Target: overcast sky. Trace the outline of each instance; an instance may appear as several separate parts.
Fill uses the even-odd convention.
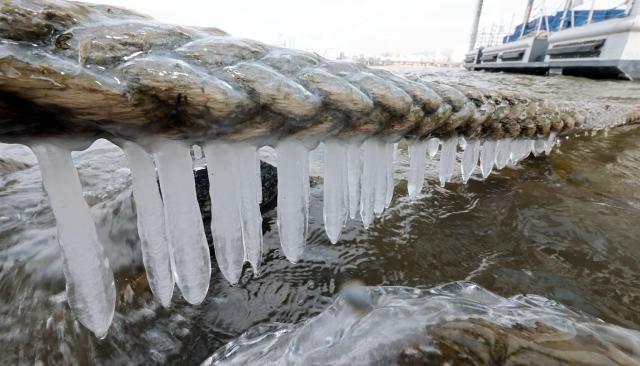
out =
[[[184,0],[170,1],[148,0],[91,0],[91,2],[106,3],[125,7],[151,15],[161,21],[186,25],[216,26],[236,36],[251,38],[271,44],[285,44],[290,47],[312,51],[327,56],[343,51],[350,55],[357,54],[375,55],[384,52],[410,54],[427,51],[465,50],[468,42],[475,0],[269,0]],[[485,0],[485,4],[481,26],[489,30],[492,24],[499,24],[501,20],[505,28],[510,25],[515,14],[515,24],[522,22],[526,0]],[[548,14],[560,9],[565,0],[536,0],[537,8],[541,8],[544,2]],[[624,0],[596,0],[599,7],[614,6]],[[585,0],[585,7],[589,8],[592,0]]]

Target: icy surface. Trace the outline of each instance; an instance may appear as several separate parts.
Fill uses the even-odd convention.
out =
[[[116,295],[113,275],[102,245],[99,241],[95,225],[87,204],[83,197],[82,187],[69,150],[50,144],[38,144],[31,147],[36,155],[40,166],[44,186],[47,193],[57,222],[58,232],[57,236],[63,258],[63,267],[66,279],[67,300],[78,321],[100,338],[106,335],[114,314]]]
[[[404,364],[402,360],[411,360],[418,364],[439,364],[447,359],[445,355],[458,355],[457,360],[475,360],[482,364],[521,364],[523,359],[535,363],[558,359],[558,364],[575,364],[598,359],[597,364],[634,364],[640,348],[640,332],[604,323],[600,320],[574,312],[551,300],[535,295],[517,295],[510,298],[501,297],[470,282],[454,282],[430,289],[420,289],[405,287],[347,287],[324,312],[306,321],[295,325],[271,324],[254,327],[210,356],[202,365],[371,365]],[[500,350],[495,345],[508,345],[508,350]],[[532,358],[519,358],[519,352]]]
[[[292,140],[285,140],[278,144],[277,149],[278,185],[277,220],[281,244],[285,255],[291,262],[297,262],[300,258],[304,249],[307,237],[309,206],[309,161],[307,148],[300,142]]]
[[[478,164],[479,155],[480,149],[480,141],[476,139],[467,142],[462,156],[461,167],[461,174],[463,183],[467,183],[476,168]]]
[[[409,197],[414,198],[422,191],[424,185],[426,165],[427,143],[426,141],[414,141],[408,144],[410,163],[409,161],[408,186]]]
[[[490,175],[493,168],[495,162],[496,150],[496,144],[497,144],[495,140],[485,140],[482,145],[480,157],[481,163],[480,163],[482,175],[485,179]]]
[[[325,162],[324,185],[324,207],[323,215],[326,233],[333,244],[337,243],[339,239],[348,214],[348,187],[347,164],[347,149],[345,144],[336,140],[329,140],[325,142]]]
[[[444,141],[443,144],[440,158],[439,169],[439,179],[441,187],[444,187],[446,183],[452,178],[455,166],[458,141],[458,137],[453,137]]]
[[[144,265],[150,288],[163,306],[169,306],[173,294],[174,282],[171,266],[170,251],[166,236],[165,219],[163,209],[163,204],[157,181],[155,166],[151,155],[140,146],[135,143],[127,141],[121,145],[126,155],[131,170],[133,194],[136,203],[137,223]]]
[[[172,267],[175,281],[183,296],[189,303],[198,304],[203,301],[208,289],[211,270],[210,255],[199,207],[196,196],[195,185],[189,146],[183,142],[171,140],[164,140],[157,143],[154,149],[154,154],[162,195],[167,237],[171,251]]]
[[[360,211],[361,178],[362,172],[362,153],[360,144],[353,142],[348,144],[347,149],[348,198],[349,210],[349,216],[352,220],[356,218]]]

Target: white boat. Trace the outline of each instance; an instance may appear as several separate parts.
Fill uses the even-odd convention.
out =
[[[530,0],[523,24],[517,27],[514,35],[505,38],[505,43],[496,46],[474,49],[467,54],[465,60],[465,67],[470,70],[500,71],[536,74],[560,74],[582,76],[597,78],[606,77],[640,80],[640,0],[629,1],[625,10],[592,10],[581,13],[582,25],[577,20],[576,14],[570,14],[573,1],[568,0],[564,10],[553,16],[545,16],[529,22],[529,17],[534,0]],[[526,29],[532,25],[538,25],[536,30],[527,34]],[[472,42],[474,46],[477,27],[477,20],[472,35]],[[557,28],[553,28],[553,23],[559,23]],[[479,10],[483,1],[479,0]]]

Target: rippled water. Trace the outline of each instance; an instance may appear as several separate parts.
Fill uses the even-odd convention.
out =
[[[365,285],[405,286],[427,288],[454,281],[469,280],[504,297],[530,293],[543,296],[576,311],[623,327],[640,330],[640,156],[640,128],[624,127],[590,137],[582,136],[563,142],[550,157],[529,158],[518,167],[505,169],[482,182],[476,174],[466,186],[456,182],[439,188],[433,160],[427,177],[429,185],[415,203],[406,197],[407,148],[401,145],[396,166],[396,185],[393,206],[366,232],[358,221],[349,223],[338,245],[331,245],[322,226],[322,181],[315,178],[311,193],[310,234],[302,261],[294,265],[285,260],[280,249],[274,210],[264,215],[265,251],[261,273],[255,277],[247,265],[240,285],[232,288],[214,268],[208,297],[201,306],[188,305],[176,295],[170,309],[163,309],[152,298],[143,274],[128,167],[122,152],[106,142],[99,142],[86,152],[73,153],[87,198],[115,272],[119,294],[114,323],[105,340],[98,340],[74,321],[64,297],[64,281],[53,219],[37,167],[0,175],[0,364],[88,364],[152,364],[156,363],[199,364],[221,347],[254,325],[277,322],[291,324],[308,319],[328,308],[343,285],[357,281]],[[611,82],[583,82],[579,79],[565,78],[575,92],[594,93],[593,84],[602,86],[607,98],[624,103],[633,103],[639,94],[638,84]],[[536,91],[557,86],[557,80],[478,73],[477,84],[496,80],[516,89],[526,87]],[[35,159],[25,147],[2,145],[0,156],[35,163]],[[462,80],[464,75],[457,72],[441,75]]]

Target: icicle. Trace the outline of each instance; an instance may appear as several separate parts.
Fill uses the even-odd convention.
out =
[[[376,161],[374,184],[374,214],[379,218],[382,214],[386,206],[387,195],[388,169],[388,163],[387,150],[386,146],[383,142],[377,141],[375,155],[377,156]]]
[[[329,140],[325,142],[325,161],[324,184],[324,210],[323,215],[326,233],[332,243],[336,244],[340,237],[345,222],[347,217],[347,206],[348,202],[345,202],[345,191],[347,188],[347,162],[346,149],[343,143],[336,140]]]
[[[211,210],[211,229],[216,260],[221,272],[230,283],[234,284],[239,281],[247,251],[243,238],[240,207],[242,184],[251,184],[254,173],[250,171],[249,182],[241,182],[235,173],[240,163],[249,164],[255,168],[254,161],[243,162],[238,158],[236,150],[230,144],[212,142],[204,146],[205,155],[207,160],[208,173],[210,188]],[[255,201],[255,193],[251,192]]]
[[[277,145],[278,173],[278,202],[277,206],[278,218],[278,225],[283,252],[290,261],[297,262],[300,258],[305,248],[308,226],[309,186],[309,161],[307,148],[300,142],[290,140],[286,140]]]
[[[116,295],[113,275],[101,244],[98,240],[95,224],[83,195],[78,173],[73,163],[70,151],[50,144],[40,144],[32,146],[40,166],[44,186],[49,198],[58,227],[58,241],[62,252],[68,302],[77,320],[100,338],[106,335],[114,314]]]
[[[556,136],[557,136],[556,132],[551,132],[545,144],[545,154],[548,155],[550,154],[553,148],[556,143]]]
[[[459,139],[458,146],[459,144],[460,149],[464,151],[466,148],[468,143],[467,142],[466,138],[464,136],[460,136]]]
[[[466,145],[462,158],[461,165],[461,169],[462,179],[465,184],[467,183],[474,171],[477,166],[478,162],[480,146],[480,140],[470,140]]]
[[[242,233],[245,252],[244,259],[250,263],[253,269],[254,273],[258,273],[262,257],[262,248],[263,244],[262,229],[262,216],[260,210],[260,203],[262,199],[262,188],[260,170],[260,162],[257,155],[257,147],[244,144],[238,144],[233,147],[232,157],[233,169],[237,187],[240,197],[239,205],[242,222]]]
[[[507,166],[509,162],[511,154],[512,144],[512,138],[506,138],[497,141],[496,150],[495,164],[496,168],[500,170]]]
[[[396,159],[397,143],[388,143],[385,145],[386,175],[386,186],[385,209],[389,208],[393,198],[394,189],[395,185],[394,174],[394,163]]]
[[[362,152],[359,144],[352,143],[347,146],[347,164],[348,186],[349,215],[351,219],[355,219],[360,209],[360,194],[362,167]]]
[[[493,168],[495,160],[496,150],[496,144],[497,144],[495,140],[487,140],[483,142],[480,156],[481,162],[481,170],[483,178],[487,178],[490,174]]]
[[[192,155],[193,159],[197,159],[198,160],[203,158],[203,151],[201,146],[197,145],[193,145],[192,148]]]
[[[175,281],[186,301],[192,304],[200,304],[204,299],[208,289],[211,271],[210,253],[196,196],[195,185],[189,146],[183,142],[171,140],[164,140],[157,143],[154,151],[154,155],[162,194],[167,238],[171,252],[172,266]]]
[[[427,143],[426,141],[412,141],[409,145],[409,152],[410,164],[408,176],[408,189],[409,197],[413,199],[422,191],[424,185],[426,165]]]
[[[362,154],[363,164],[361,180],[361,190],[360,194],[361,200],[360,209],[360,213],[364,227],[367,229],[373,221],[374,214],[375,192],[375,182],[377,170],[379,165],[378,156],[378,151],[377,144],[379,143],[371,138],[363,143],[362,148]]]
[[[127,141],[121,144],[131,168],[133,194],[136,205],[138,231],[140,238],[143,261],[150,289],[164,307],[169,307],[174,289],[174,280],[172,274],[169,245],[166,236],[165,220],[162,199],[159,191],[154,163],[152,157],[140,146],[132,142]]]
[[[444,140],[440,158],[439,171],[439,178],[441,187],[444,187],[446,182],[450,180],[453,175],[456,160],[456,156],[458,141],[458,137],[454,137]]]
[[[431,158],[435,157],[438,151],[440,143],[440,140],[437,138],[431,138],[427,140],[427,151],[429,155]]]
[[[512,140],[511,147],[511,152],[509,160],[511,165],[515,166],[529,154],[529,143],[525,140],[520,139]]]
[[[533,152],[535,156],[538,156],[545,152],[546,146],[546,140],[542,138],[540,138],[533,141]]]

